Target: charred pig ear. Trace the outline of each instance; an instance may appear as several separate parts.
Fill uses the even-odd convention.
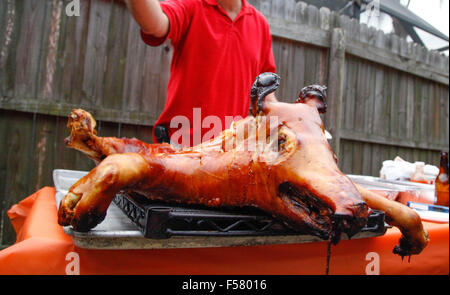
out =
[[[279,87],[280,83],[280,77],[274,73],[267,72],[259,75],[255,80],[252,86],[251,91],[251,112],[254,117],[263,109],[263,103],[266,96],[271,93],[275,91]]]
[[[327,109],[326,96],[326,91],[327,87],[326,86],[318,85],[311,85],[305,87],[301,90],[299,94],[299,98],[297,99],[296,103],[300,103],[311,104],[315,105],[319,113],[325,113]]]

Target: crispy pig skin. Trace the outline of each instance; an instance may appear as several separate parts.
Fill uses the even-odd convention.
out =
[[[79,109],[73,110],[69,117],[68,126],[71,134],[65,141],[66,145],[81,151],[99,164],[90,173],[74,184],[61,202],[58,214],[58,224],[65,226],[70,225],[77,231],[88,231],[104,219],[108,207],[117,192],[122,190],[137,192],[151,199],[190,204],[196,204],[214,207],[237,207],[254,206],[283,221],[294,229],[307,234],[312,234],[337,243],[342,232],[352,235],[358,232],[365,224],[370,211],[370,202],[383,205],[373,208],[385,211],[389,220],[406,232],[412,229],[416,234],[407,233],[397,248],[397,254],[404,255],[418,254],[427,245],[426,233],[421,226],[421,221],[409,216],[396,217],[397,208],[393,201],[380,202],[368,197],[366,191],[358,187],[338,168],[335,156],[325,137],[324,128],[319,113],[316,99],[304,99],[300,102],[293,104],[273,100],[265,102],[255,115],[236,122],[213,139],[191,148],[180,149],[168,144],[148,144],[135,139],[104,137],[97,136],[95,119],[86,111]],[[270,118],[277,118],[277,124],[272,124]]]

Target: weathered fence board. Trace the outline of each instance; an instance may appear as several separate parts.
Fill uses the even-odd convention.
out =
[[[80,17],[65,16],[66,0],[0,0],[0,244],[12,244],[16,236],[5,213],[10,207],[42,186],[52,185],[51,172],[55,168],[89,170],[94,164],[79,152],[65,148],[63,141],[67,135],[66,118],[73,108],[82,107],[92,112],[98,121],[99,135],[136,137],[148,142],[152,142],[152,127],[164,107],[173,49],[168,42],[156,48],[147,46],[141,41],[139,28],[121,0],[81,0]],[[401,38],[393,34],[386,34],[326,8],[319,8],[293,0],[249,0],[267,17],[273,37],[273,49],[282,84],[276,95],[283,101],[294,102],[301,88],[309,84],[323,84],[329,87],[329,112],[323,116],[326,127],[335,137],[331,144],[338,155],[340,168],[346,173],[378,175],[383,160],[400,156],[409,161],[423,161],[437,165],[440,150],[449,150],[449,66],[447,57]]]

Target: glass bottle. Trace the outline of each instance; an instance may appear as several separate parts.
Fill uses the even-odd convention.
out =
[[[441,155],[440,166],[440,170],[438,175],[436,178],[435,183],[436,201],[436,205],[447,206],[449,206],[449,181],[448,170],[449,166],[448,157],[448,153],[446,152],[442,152]]]

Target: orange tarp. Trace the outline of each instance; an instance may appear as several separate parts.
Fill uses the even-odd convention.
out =
[[[70,236],[66,235],[63,230],[57,223],[57,215],[55,199],[55,188],[45,187],[12,207],[7,213],[17,233],[16,243],[0,252],[0,274],[66,274],[66,269],[73,270],[70,264],[74,262],[71,255],[75,252],[79,259],[79,274],[190,274],[246,275],[289,274],[325,274],[326,264],[327,242],[322,242],[303,244],[252,246],[217,248],[137,250],[89,250],[75,247]],[[384,236],[379,237],[341,241],[337,246],[333,246],[330,265],[330,274],[366,274],[366,269],[371,269],[372,255],[379,256],[379,274],[399,274],[416,275],[449,274],[449,223],[442,224],[423,222],[430,236],[430,245],[419,255],[413,256],[410,263],[393,254],[392,250],[400,237],[400,232],[395,228],[390,228]]]

